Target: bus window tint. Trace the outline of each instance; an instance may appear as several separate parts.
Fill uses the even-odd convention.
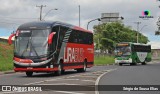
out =
[[[93,35],[89,33],[88,34],[88,44],[93,44]]]
[[[136,52],[151,52],[151,46],[150,45],[146,46],[142,45],[134,45],[132,50]],[[145,48],[145,49],[144,50],[144,48]]]
[[[79,31],[77,30],[73,30],[70,36],[69,41],[69,42],[74,43],[85,44],[89,44],[89,45],[93,44],[93,37],[92,33],[84,32]]]

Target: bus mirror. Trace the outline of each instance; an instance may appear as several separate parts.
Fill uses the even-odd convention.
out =
[[[56,33],[57,32],[52,32],[48,37],[48,44],[51,44],[52,42],[53,37]]]
[[[11,34],[8,39],[8,44],[11,45],[12,43],[12,37],[16,36],[14,35],[16,34]]]

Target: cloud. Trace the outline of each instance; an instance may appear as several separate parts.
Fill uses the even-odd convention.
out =
[[[160,43],[159,41],[155,41],[153,42],[148,42],[150,43],[147,43],[151,45],[151,49],[160,49],[160,45],[159,47]]]
[[[137,28],[136,24],[133,22],[137,21],[141,21],[139,28],[140,29],[145,25],[147,25],[141,32],[146,35],[154,34],[156,29],[157,29],[156,22],[160,14],[159,11],[159,7],[158,9],[159,3],[155,1],[157,0],[0,0],[0,28],[4,28],[13,31],[13,29],[17,28],[20,24],[27,22],[33,21],[37,21],[39,17],[39,13],[40,9],[35,5],[45,5],[47,6],[43,8],[43,17],[50,10],[55,8],[59,8],[56,12],[55,10],[49,12],[47,16],[46,15],[45,20],[60,21],[70,23],[76,25],[78,25],[79,10],[78,8],[79,4],[81,8],[81,26],[86,29],[87,23],[87,22],[93,19],[101,17],[101,13],[118,12],[120,13],[120,16],[123,16],[125,25],[132,26],[132,28],[136,30]],[[140,19],[139,17],[144,10],[150,10],[152,15],[155,17],[153,19],[145,20]],[[93,26],[98,24],[98,20],[94,22],[90,23],[89,28],[91,31]],[[153,42],[153,38],[154,39],[158,40],[157,37],[151,36],[153,37],[150,37]]]

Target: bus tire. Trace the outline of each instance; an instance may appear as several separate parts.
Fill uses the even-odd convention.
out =
[[[129,64],[131,65],[137,65],[137,63],[135,62],[133,63]]]
[[[58,66],[58,70],[54,72],[56,73],[55,74],[56,76],[60,76],[62,73],[62,66],[61,62]]]
[[[135,59],[135,61],[130,64],[133,65],[137,65],[137,61],[139,60]]]
[[[119,66],[122,66],[122,63],[119,63]]]
[[[146,64],[145,60],[143,63],[142,61],[142,65],[146,65]]]
[[[32,77],[33,73],[34,72],[26,72],[27,77]]]
[[[83,64],[83,68],[79,69],[77,69],[77,72],[86,72],[87,64],[86,59]]]

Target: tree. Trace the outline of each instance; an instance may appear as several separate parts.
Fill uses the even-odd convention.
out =
[[[139,42],[141,43],[145,43],[149,42],[148,38],[142,34],[138,32],[134,30],[133,31],[130,27],[124,26],[125,25],[119,22],[116,22],[112,23],[106,23],[94,26],[94,40],[96,44],[95,50],[96,49],[106,50],[106,49],[114,51],[112,50],[114,50],[114,46],[116,43],[123,42],[136,42],[137,40],[136,41],[137,33],[138,33],[139,37]]]

